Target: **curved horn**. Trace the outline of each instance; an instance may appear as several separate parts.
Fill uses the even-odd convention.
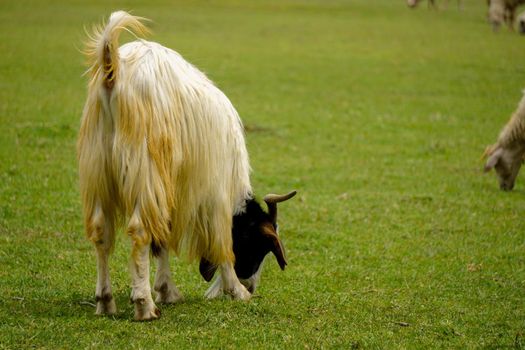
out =
[[[294,190],[284,195],[270,194],[266,195],[263,199],[266,203],[268,207],[269,213],[271,219],[274,224],[277,222],[277,203],[279,203],[287,200],[291,198],[296,195],[297,191]]]

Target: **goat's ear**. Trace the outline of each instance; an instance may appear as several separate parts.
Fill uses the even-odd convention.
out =
[[[497,149],[489,151],[488,150],[484,153],[489,156],[488,157],[484,167],[484,171],[487,172],[494,168],[497,164],[499,161],[503,151],[501,148],[497,148]]]
[[[202,277],[208,282],[212,279],[217,269],[217,265],[213,264],[204,258],[201,258],[200,264],[199,267],[199,271]]]
[[[280,240],[272,224],[268,223],[262,225],[262,231],[264,236],[269,240],[270,244],[270,248],[273,254],[274,254],[281,269],[284,270],[287,263],[284,252],[284,249]]]

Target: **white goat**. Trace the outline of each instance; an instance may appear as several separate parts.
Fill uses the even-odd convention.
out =
[[[80,187],[87,236],[96,245],[98,278],[96,289],[97,314],[114,314],[116,310],[109,278],[108,257],[114,245],[115,227],[127,218],[126,231],[132,241],[131,264],[132,287],[131,298],[135,305],[135,320],[157,319],[161,314],[152,299],[149,278],[149,260],[150,248],[159,261],[153,289],[158,292],[156,302],[171,303],[180,300],[181,296],[171,277],[168,252],[170,248],[176,253],[185,253],[189,259],[201,259],[201,272],[208,281],[217,267],[221,268],[219,281],[207,293],[208,298],[226,294],[236,299],[249,299],[258,279],[262,260],[269,251],[274,252],[283,270],[286,263],[282,246],[276,232],[276,203],[294,195],[265,197],[272,215],[265,213],[253,199],[249,176],[250,169],[242,124],[236,111],[228,99],[203,73],[187,62],[177,53],[156,43],[139,40],[118,47],[119,34],[125,30],[141,36],[147,31],[140,18],[119,10],[112,14],[106,26],[96,28],[87,45],[86,54],[90,63],[88,97],[84,108],[78,142]],[[232,238],[232,223],[235,219],[256,222],[244,231]],[[236,271],[242,271],[244,286],[239,280]]]
[[[498,30],[501,24],[505,22],[510,27],[508,28],[513,29],[515,18],[516,10],[520,5],[525,4],[525,0],[488,0],[489,10],[489,20],[491,23],[494,31]]]
[[[525,151],[525,90],[524,95],[520,102],[518,107],[511,117],[509,121],[502,130],[496,143],[490,146],[485,150],[484,157],[488,157],[485,166],[486,173],[494,167],[498,176],[501,190],[509,191],[513,189],[516,179],[524,159]]]

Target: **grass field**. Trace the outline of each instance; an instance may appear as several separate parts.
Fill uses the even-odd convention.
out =
[[[505,29],[494,35],[487,23],[485,1],[465,1],[464,11],[458,12],[453,1],[441,11],[407,9],[402,0],[306,1],[41,1],[9,0],[0,2],[0,348],[160,348],[303,348],[382,349],[411,348],[525,348],[525,180],[520,175],[513,193],[500,192],[494,174],[482,175],[480,156],[486,145],[491,144],[517,104],[525,84],[525,38]],[[96,273],[94,248],[84,237],[78,188],[75,141],[86,90],[83,59],[79,51],[85,38],[83,28],[99,22],[117,8],[153,19],[153,40],[175,49],[210,76],[231,99],[247,126],[247,141],[253,169],[253,185],[258,195],[298,189],[299,197],[281,206],[280,226],[289,261],[284,273],[269,255],[259,290],[250,302],[207,301],[202,297],[208,286],[199,275],[197,266],[174,260],[175,280],[186,298],[183,304],[162,307],[162,319],[151,323],[133,323],[133,305],[129,304],[128,238],[121,234],[110,265],[119,314],[115,317],[95,317],[93,308]]]

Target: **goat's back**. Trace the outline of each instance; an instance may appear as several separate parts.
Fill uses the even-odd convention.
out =
[[[110,88],[103,84],[102,70],[92,78],[83,118],[79,148],[81,188],[108,188],[97,195],[106,207],[114,207],[128,218],[138,210],[145,229],[160,243],[168,243],[177,251],[185,250],[190,258],[205,256],[215,261],[224,260],[231,248],[231,222],[233,214],[241,209],[251,190],[249,179],[249,164],[241,122],[236,111],[228,99],[203,73],[187,62],[177,53],[156,43],[139,40],[121,46],[118,50],[118,66]],[[102,172],[105,178],[84,174],[92,171]]]

